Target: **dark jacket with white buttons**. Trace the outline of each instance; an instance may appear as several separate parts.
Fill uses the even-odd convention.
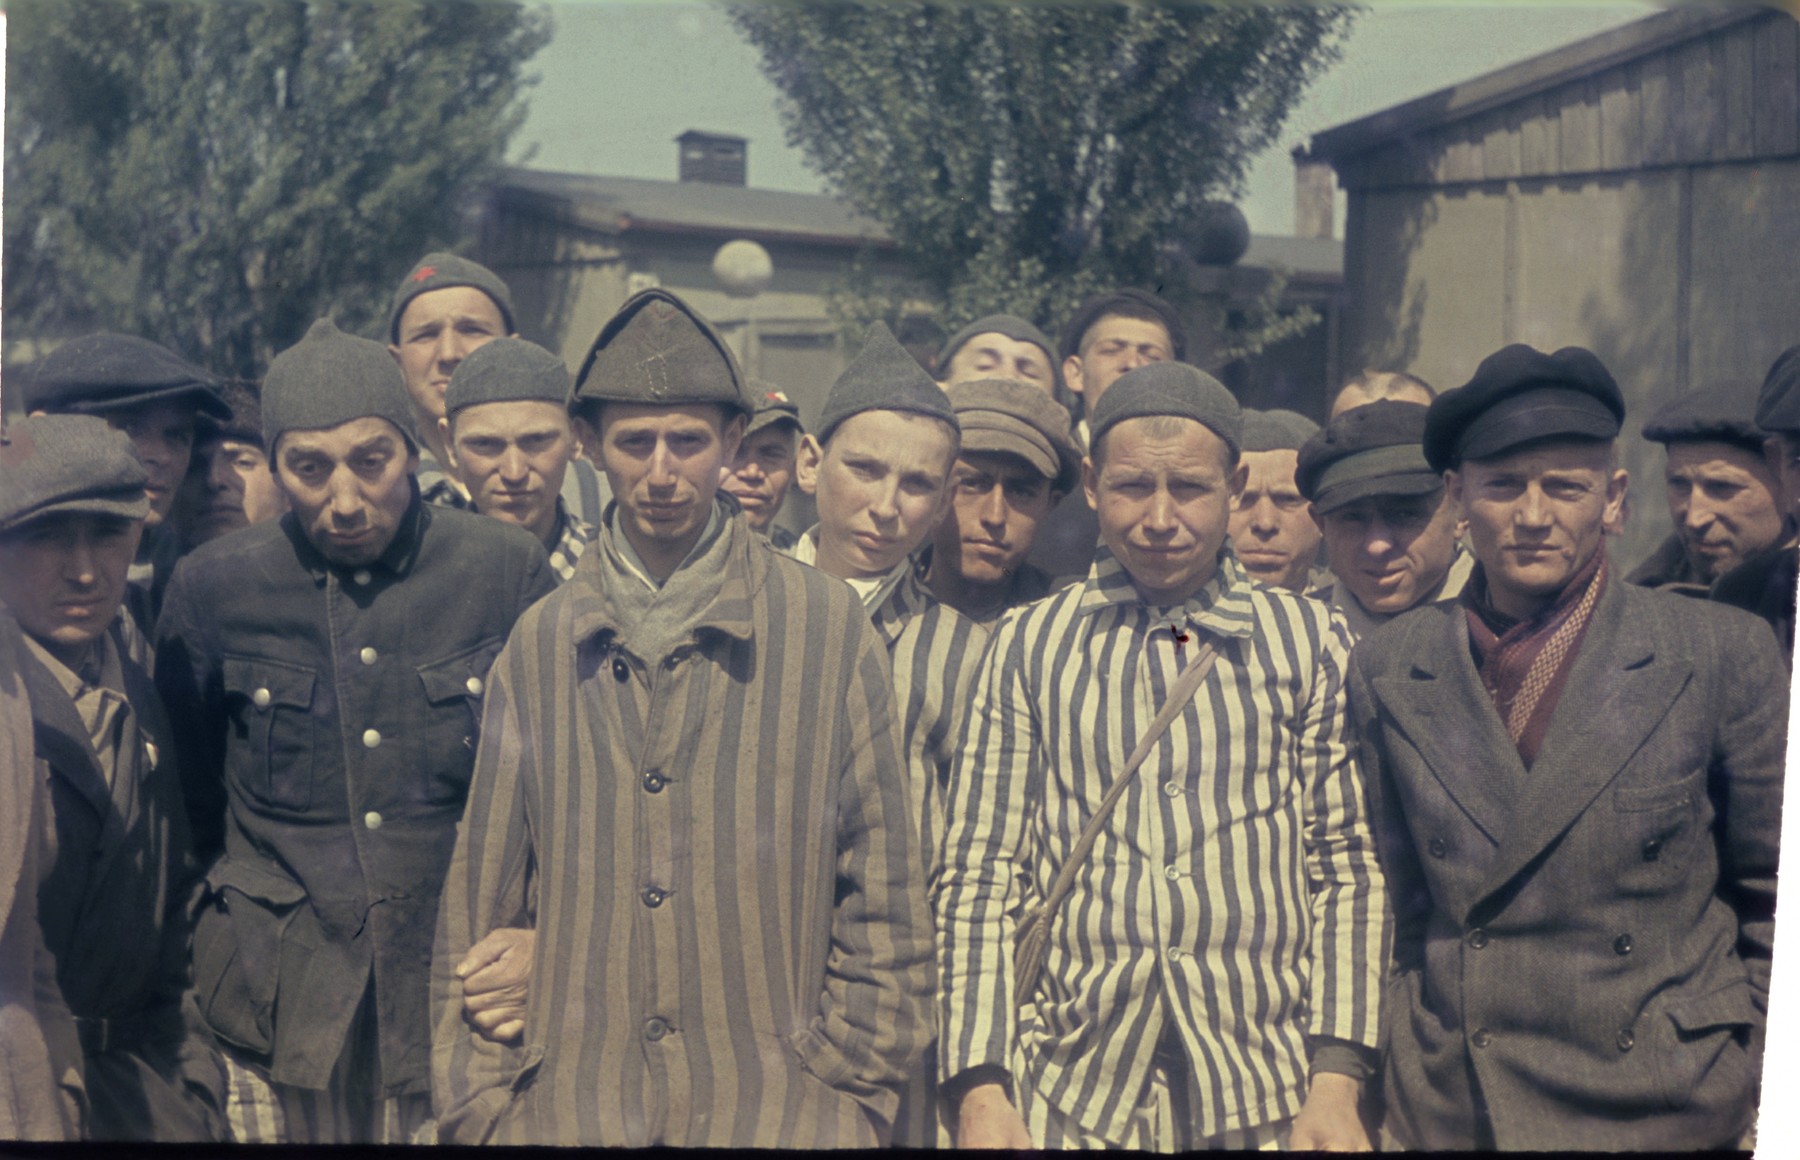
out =
[[[417,496],[383,557],[363,569],[334,566],[315,550],[291,515],[215,540],[183,560],[172,579],[159,625],[157,679],[182,742],[197,846],[212,862],[194,938],[194,974],[201,1010],[220,1039],[268,1062],[275,1082],[324,1089],[371,979],[379,1045],[379,1092],[386,1097],[426,1090],[430,1054],[425,995],[437,902],[471,775],[486,672],[519,614],[555,586],[544,549],[527,531],[486,517],[422,505]]]
[[[1472,663],[1464,607],[1451,600],[1407,613],[1362,639],[1353,657],[1351,699],[1378,805],[1380,847],[1397,913],[1394,970],[1386,992],[1388,1126],[1406,1146],[1429,1149],[1650,1150],[1733,1146],[1752,1113],[1767,1002],[1787,707],[1786,673],[1769,629],[1745,613],[1613,580],[1599,599],[1536,761],[1526,770]]]

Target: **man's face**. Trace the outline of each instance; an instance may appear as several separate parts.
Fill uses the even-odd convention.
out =
[[[744,437],[721,481],[721,486],[738,500],[750,525],[758,532],[766,532],[780,510],[794,477],[796,432],[790,423],[776,422]]]
[[[1671,520],[1682,539],[1689,563],[1709,582],[1780,539],[1782,524],[1778,482],[1762,456],[1728,443],[1711,441],[1678,441],[1667,444],[1666,487]]]
[[[1106,315],[1092,325],[1083,336],[1079,352],[1064,361],[1064,378],[1071,391],[1082,396],[1085,408],[1091,414],[1105,390],[1127,370],[1173,358],[1172,343],[1167,329],[1160,323],[1134,317]]]
[[[734,457],[746,420],[735,414],[728,422],[721,407],[710,405],[661,406],[608,402],[601,407],[598,437],[601,461],[617,502],[620,525],[646,563],[678,566],[705,529],[719,484],[721,468]]]
[[[71,667],[78,663],[87,646],[107,629],[123,598],[129,568],[141,537],[143,521],[93,514],[75,513],[48,516],[0,535],[0,555],[7,563],[0,570],[0,595],[24,631]]]
[[[1013,339],[999,332],[984,332],[969,339],[953,356],[941,381],[946,387],[959,383],[993,378],[1012,379],[1032,383],[1047,392],[1053,389],[1054,377],[1049,354],[1041,347],[1029,341]]]
[[[1003,585],[1028,555],[1042,521],[1060,497],[1044,476],[1017,455],[989,452],[966,452],[956,460],[950,478],[951,514],[941,520],[934,534],[934,567],[945,567],[973,585]]]
[[[1565,441],[1529,446],[1512,454],[1468,463],[1446,474],[1450,493],[1468,522],[1471,545],[1484,570],[1493,607],[1508,616],[1525,618],[1553,600],[1600,549],[1606,523],[1619,521],[1627,490],[1627,472],[1611,467],[1612,445],[1599,442]]]
[[[196,546],[241,528],[278,517],[286,508],[286,500],[275,480],[266,455],[260,445],[251,441],[215,436],[203,438],[194,449],[194,470],[189,474],[187,486],[192,489],[185,512],[188,540]]]
[[[522,526],[547,542],[557,527],[557,500],[576,445],[568,414],[562,406],[545,400],[512,400],[470,405],[444,424],[448,464],[468,490],[479,513]]]
[[[400,431],[384,418],[364,417],[327,429],[290,431],[280,436],[276,450],[276,477],[310,543],[329,560],[345,567],[366,564],[379,558],[392,541],[411,501],[410,477],[418,468],[418,454],[409,451]]]
[[[931,533],[948,504],[948,478],[956,448],[955,435],[945,423],[927,416],[886,410],[860,412],[843,421],[832,433],[829,445],[822,448],[811,435],[804,438],[796,466],[800,488],[816,497],[819,519],[819,568],[839,578],[875,578],[890,572]]]
[[[1234,554],[1254,578],[1273,585],[1300,591],[1315,560],[1321,536],[1308,504],[1295,485],[1296,450],[1280,450],[1242,453],[1241,460],[1248,472],[1247,483],[1234,504],[1229,525]]]
[[[499,306],[484,292],[472,286],[452,286],[417,295],[405,307],[398,324],[398,342],[388,347],[400,366],[422,430],[436,430],[437,421],[445,416],[444,394],[454,368],[474,350],[494,338],[507,336],[508,330]]]
[[[1331,569],[1364,609],[1375,614],[1396,614],[1414,607],[1444,579],[1455,557],[1456,542],[1465,529],[1447,493],[1442,490],[1419,496],[1382,495],[1362,498],[1318,517]]]
[[[1217,555],[1226,538],[1232,500],[1244,487],[1247,473],[1243,465],[1229,466],[1229,447],[1204,425],[1190,419],[1155,416],[1122,421],[1106,431],[1103,461],[1097,466],[1091,457],[1084,465],[1084,486],[1089,503],[1097,513],[1102,538],[1132,578],[1140,595],[1152,605],[1167,606],[1186,600],[1208,582],[1217,570]]]
[[[126,433],[131,439],[148,475],[146,490],[152,508],[144,526],[156,527],[166,519],[174,506],[178,489],[188,470],[195,438],[195,407],[187,402],[160,400],[141,405],[105,411],[100,414],[111,426]]]

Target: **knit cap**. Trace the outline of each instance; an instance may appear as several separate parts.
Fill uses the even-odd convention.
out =
[[[1261,410],[1244,408],[1242,412],[1242,451],[1247,452],[1264,452],[1280,450],[1298,450],[1305,442],[1319,431],[1318,424],[1295,411],[1281,409]]]
[[[97,417],[74,414],[22,418],[8,425],[5,442],[0,444],[0,533],[9,532],[40,519],[65,513],[87,513],[136,520],[145,518],[151,509],[144,489],[149,479],[128,436]]]
[[[718,404],[747,415],[752,409],[741,371],[729,346],[697,311],[669,291],[652,287],[628,299],[599,332],[576,377],[575,402],[617,402],[671,406]]]
[[[217,379],[161,345],[137,336],[100,332],[68,340],[38,362],[26,378],[24,394],[26,411],[43,410],[58,413],[90,413],[170,399],[187,398],[200,413],[222,421],[231,418],[231,409],[217,393]]]
[[[832,433],[846,419],[863,411],[886,410],[914,413],[938,419],[960,432],[960,425],[946,393],[900,344],[886,325],[878,321],[871,326],[862,350],[833,385],[819,418],[816,436],[822,444],[829,441]]]
[[[501,336],[486,342],[466,356],[453,371],[445,392],[446,415],[452,415],[469,406],[485,403],[526,400],[547,402],[566,407],[570,398],[571,379],[562,359],[543,347],[522,339]]]
[[[1098,448],[1105,433],[1126,419],[1166,415],[1193,419],[1205,426],[1226,443],[1234,457],[1242,448],[1242,411],[1234,396],[1218,380],[1193,366],[1177,362],[1152,363],[1125,372],[1104,392],[1090,420],[1090,448]]]
[[[290,430],[325,430],[363,417],[380,417],[394,424],[415,452],[418,445],[403,376],[396,362],[380,343],[343,333],[329,318],[320,318],[310,327],[303,339],[274,358],[267,372],[262,389],[263,431],[266,449],[273,456],[280,436]]]
[[[388,329],[388,342],[398,343],[400,320],[408,304],[420,294],[455,286],[471,286],[484,292],[499,308],[508,333],[516,331],[513,306],[507,284],[485,266],[448,252],[434,252],[427,255],[401,280],[394,293]]]

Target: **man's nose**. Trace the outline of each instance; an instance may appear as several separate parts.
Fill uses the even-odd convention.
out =
[[[978,509],[978,516],[982,523],[990,528],[999,529],[1003,528],[1006,522],[1007,510],[1003,489],[999,486],[994,486],[984,497]]]

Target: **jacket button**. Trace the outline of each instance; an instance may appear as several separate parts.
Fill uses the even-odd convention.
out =
[[[653,1017],[646,1022],[644,1033],[646,1039],[653,1042],[661,1040],[672,1030],[667,1023],[659,1017]]]
[[[358,585],[367,585],[372,580],[372,575],[367,569],[359,569],[352,574],[351,579]]]
[[[1617,954],[1622,956],[1630,954],[1633,949],[1633,941],[1628,932],[1618,936],[1613,943],[1613,948]]]
[[[1467,945],[1476,951],[1484,948],[1489,944],[1489,936],[1483,929],[1477,928],[1470,931],[1467,937]]]
[[[666,784],[666,779],[659,775],[653,773],[645,775],[642,781],[643,788],[651,794],[660,793]]]
[[[1173,781],[1169,781],[1164,784],[1164,790],[1167,795],[1171,797],[1179,796],[1183,792],[1183,788],[1180,783]]]
[[[1629,1029],[1620,1030],[1616,1038],[1616,1044],[1619,1051],[1628,1053],[1635,1047],[1635,1037]]]
[[[1479,1027],[1471,1036],[1470,1040],[1473,1046],[1479,1049],[1484,1049],[1492,1043],[1492,1036],[1488,1029]]]
[[[464,684],[469,694],[479,696],[483,691],[484,685],[482,680],[478,677],[471,676]]]
[[[665,892],[656,887],[649,887],[643,891],[641,897],[644,904],[651,909],[660,907],[667,896]]]
[[[622,658],[615,657],[612,668],[613,674],[616,680],[621,683],[625,682],[629,679],[630,673],[629,667]]]
[[[1644,861],[1654,861],[1658,860],[1662,843],[1661,839],[1653,838],[1646,841],[1642,848],[1642,856]]]
[[[372,666],[378,661],[379,655],[376,649],[372,647],[365,647],[360,650],[359,657],[361,664],[365,666]]]
[[[362,742],[365,747],[372,750],[378,747],[381,743],[383,739],[378,730],[372,728],[365,731],[362,735]]]
[[[270,690],[266,688],[258,688],[251,695],[251,701],[259,709],[267,708],[271,704],[272,698]]]
[[[366,828],[370,830],[378,830],[382,825],[384,820],[378,812],[374,811],[370,811],[365,814],[364,821]]]
[[[1431,838],[1427,845],[1427,848],[1430,855],[1435,858],[1445,858],[1447,851],[1447,846],[1443,839],[1439,838]]]
[[[1173,880],[1179,880],[1182,876],[1184,872],[1181,867],[1174,865],[1170,865],[1165,868],[1165,874],[1168,879]]]

